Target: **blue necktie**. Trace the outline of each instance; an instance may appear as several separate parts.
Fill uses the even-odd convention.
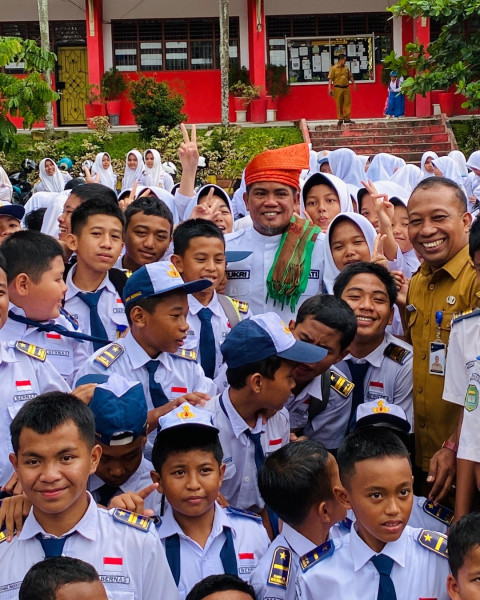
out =
[[[110,501],[117,493],[122,491],[120,487],[104,483],[97,491],[98,493],[99,503],[107,508],[110,502]]]
[[[215,339],[211,322],[213,314],[209,308],[203,308],[198,312],[198,316],[201,322],[200,341],[199,347],[200,353],[201,365],[207,377],[213,379],[214,375],[216,354],[215,347]]]
[[[98,313],[98,303],[104,288],[95,292],[84,292],[78,293],[78,297],[89,307],[90,313],[90,326],[91,334],[97,338],[108,339],[107,333]],[[93,342],[94,349],[95,351],[101,348],[101,344]]]
[[[379,573],[380,577],[379,589],[378,593],[377,600],[396,600],[397,598],[394,585],[390,575],[393,565],[393,559],[388,556],[381,554],[374,556],[370,559]]]
[[[149,385],[150,393],[152,401],[154,407],[157,408],[166,404],[169,400],[165,394],[163,389],[161,385],[155,381],[154,375],[159,365],[159,360],[151,360],[144,364],[149,374]]]
[[[246,429],[244,433],[250,439],[251,439],[254,445],[254,456],[256,467],[258,472],[263,465],[265,460],[265,455],[261,443],[261,433],[252,433],[251,429]]]
[[[63,549],[66,541],[73,533],[60,538],[44,538],[40,532],[36,536],[39,540],[41,544],[45,554],[45,559],[52,557],[58,557],[62,555]]]
[[[349,359],[347,361],[349,367],[352,379],[355,386],[352,395],[352,402],[350,414],[348,431],[352,430],[356,422],[356,411],[359,405],[364,402],[364,382],[366,374],[370,366],[369,362],[361,363],[356,363]]]

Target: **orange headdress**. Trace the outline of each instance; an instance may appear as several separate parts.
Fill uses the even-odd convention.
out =
[[[280,183],[287,185],[299,190],[299,181],[301,170],[309,168],[309,151],[307,143],[302,143],[272,150],[265,151],[253,158],[247,166],[245,170],[245,182],[247,186],[253,183],[264,181],[268,181]]]

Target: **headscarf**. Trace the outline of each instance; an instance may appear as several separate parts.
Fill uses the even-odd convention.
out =
[[[340,218],[344,219],[346,218],[352,221],[361,229],[371,253],[373,253],[373,248],[377,233],[372,225],[366,218],[359,214],[355,213],[350,213],[347,215],[337,215],[332,221],[327,231],[324,247],[324,285],[328,293],[332,295],[334,282],[340,271],[335,264],[330,246],[330,236],[335,224]]]
[[[480,150],[476,151],[474,151],[469,157],[468,161],[467,162],[467,167],[471,168],[480,169]]]
[[[0,166],[0,202],[11,202],[13,192],[13,188],[11,183],[5,170]]]
[[[39,168],[40,178],[43,184],[44,189],[43,191],[60,193],[64,190],[65,184],[65,180],[53,159],[47,157],[43,159],[40,163]],[[55,168],[54,175],[47,175],[45,167],[45,164],[47,160],[51,161]]]
[[[214,195],[221,197],[225,202],[230,211],[231,214],[233,214],[232,201],[224,189],[219,186],[215,184],[206,184],[201,187],[197,191],[195,196],[189,203],[184,213],[184,220],[189,219],[194,208],[198,204],[201,199],[205,198],[209,191],[212,186],[215,190]],[[206,194],[202,194],[203,190],[208,190]]]
[[[344,181],[337,177],[328,173],[315,173],[307,179],[302,190],[301,196],[303,212],[305,209],[305,199],[310,189],[315,186],[323,184],[334,188],[339,198],[340,206],[340,213],[348,213],[353,212],[353,207],[349,190]]]
[[[272,150],[268,150],[261,153],[254,157],[248,164],[245,170],[245,182],[247,186],[257,182],[268,181],[283,184],[299,190],[300,186],[299,182],[301,171],[309,168],[309,150],[307,144],[303,143]]]
[[[433,165],[437,168],[442,172],[442,176],[451,180],[458,184],[459,186],[466,195],[463,178],[457,165],[455,161],[447,156],[443,156],[433,160]]]
[[[420,181],[424,178],[424,174],[420,168],[416,166],[411,164],[407,164],[396,171],[392,176],[389,181],[397,184],[403,187],[409,196],[413,190]]]
[[[160,153],[155,149],[150,148],[144,152],[145,170],[145,181],[146,185],[152,185],[160,188],[159,184],[163,181],[162,175],[166,173],[165,172],[162,166],[161,157]],[[154,160],[153,168],[149,168],[146,163],[146,156],[148,152],[152,153]]]
[[[128,188],[133,188],[135,181],[140,182],[144,182],[143,176],[145,168],[143,160],[141,153],[137,150],[132,150],[127,153],[126,158],[124,177],[122,181],[122,191]],[[128,157],[131,153],[136,156],[138,162],[137,166],[135,170],[128,168]]]
[[[395,170],[400,168],[406,164],[403,159],[394,155],[386,153],[380,153],[375,155],[370,164],[366,174],[367,178],[374,182],[381,180],[387,180],[394,174]]]
[[[386,194],[389,200],[393,197],[399,198],[406,206],[409,198],[409,193],[405,188],[394,182],[390,180],[374,182],[374,186],[380,194]]]
[[[348,148],[340,148],[331,152],[328,157],[330,166],[332,173],[343,181],[348,184],[352,184],[356,186],[361,186],[361,180],[365,178],[364,164],[362,160],[358,157],[354,151]]]
[[[100,183],[116,191],[117,177],[113,171],[111,162],[108,169],[104,169],[102,162],[104,155],[107,155],[111,161],[110,155],[106,152],[101,152],[96,155],[94,163],[92,169],[92,175],[100,174]]]
[[[447,156],[452,159],[456,163],[462,177],[468,176],[468,171],[466,158],[462,152],[458,150],[452,150]]]
[[[59,233],[59,227],[58,218],[63,212],[64,205],[72,190],[65,190],[54,197],[47,207],[44,216],[41,229],[41,232],[54,237],[58,239]]]
[[[430,156],[433,160],[438,158],[438,156],[435,152],[431,151],[427,151],[422,155],[420,168],[424,174],[424,178],[434,176],[434,174],[427,171],[426,172],[425,165],[426,161]]]
[[[172,213],[174,225],[178,225],[180,221],[177,210],[174,197],[172,194],[164,189],[157,186],[138,186],[136,192],[136,198],[140,197],[146,189],[149,189],[152,195],[165,203]]]

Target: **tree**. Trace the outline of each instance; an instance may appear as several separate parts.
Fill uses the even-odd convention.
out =
[[[219,0],[219,7],[220,39],[220,56],[221,78],[221,121],[223,126],[228,126],[229,122],[229,0]]]
[[[0,37],[0,69],[12,63],[22,63],[26,75],[21,77],[5,73],[0,71],[0,150],[6,152],[16,148],[15,136],[17,129],[9,118],[9,114],[14,117],[22,117],[24,129],[31,129],[34,123],[45,118],[47,109],[46,104],[58,99],[58,95],[42,77],[42,72],[53,68],[56,56],[52,52],[47,52],[38,47],[35,41],[11,37]]]
[[[402,85],[402,91],[412,100],[416,94],[424,95],[431,90],[446,90],[453,86],[456,92],[466,96],[462,107],[470,109],[480,109],[480,33],[478,26],[478,0],[401,0],[388,9],[395,17],[408,16],[415,18],[420,16],[436,18],[441,25],[441,31],[437,38],[426,47],[417,43],[407,44],[404,57],[398,57],[392,52],[385,60],[385,68],[403,66],[406,71],[413,68],[417,72],[412,76],[407,78]],[[465,27],[466,22],[476,26],[467,34]]]
[[[48,0],[38,0],[38,6],[39,22],[41,41],[41,47],[44,51],[48,52],[50,49],[49,24],[48,13]],[[48,102],[46,107],[45,130],[46,136],[51,136],[54,130],[53,108],[51,102]],[[51,85],[51,71],[49,67],[45,72],[45,79],[48,84]]]

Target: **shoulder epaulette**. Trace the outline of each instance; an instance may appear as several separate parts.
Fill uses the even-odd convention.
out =
[[[430,530],[422,529],[417,539],[418,543],[423,547],[433,552],[446,558],[448,557],[447,550],[447,536],[441,533]]]
[[[454,511],[446,507],[439,504],[435,505],[431,500],[426,499],[423,505],[423,511],[446,525],[450,526],[454,515]]]
[[[410,350],[407,349],[394,343],[389,343],[386,347],[384,351],[384,355],[388,358],[399,364],[403,365],[411,353]]]
[[[234,298],[230,298],[232,302],[236,307],[239,312],[244,314],[248,313],[249,307],[249,306],[248,302],[242,301],[239,300]]]
[[[108,368],[124,353],[124,349],[121,345],[116,343],[112,343],[105,348],[99,355],[95,357],[94,361],[99,363],[106,368]]]
[[[170,354],[173,356],[178,358],[182,358],[187,360],[196,361],[197,359],[197,353],[195,350],[191,350],[180,348],[176,353]]]
[[[149,518],[142,515],[137,514],[133,512],[121,509],[114,509],[112,516],[115,520],[124,524],[135,528],[144,531],[148,531],[151,521]]]
[[[477,309],[467,309],[467,310],[455,313],[454,314],[451,321],[451,325],[452,325],[461,321],[468,318],[480,315],[480,308],[475,308]]]
[[[288,548],[282,547],[277,547],[273,555],[270,569],[267,584],[272,586],[279,587],[283,589],[287,589],[289,579],[291,562],[291,552]]]
[[[303,573],[305,572],[319,562],[332,555],[334,551],[334,541],[328,540],[308,553],[304,555],[300,559],[300,565]]]
[[[6,541],[6,532],[5,534],[6,529],[2,529],[1,531],[0,529],[0,543]]]
[[[45,362],[47,354],[45,349],[29,343],[19,340],[15,345],[16,350],[40,361]]]
[[[350,518],[346,517],[346,518],[339,522],[339,526],[344,529],[350,531],[352,526],[353,522]]]
[[[330,386],[338,392],[342,397],[346,398],[350,395],[356,385],[350,381],[343,375],[338,372],[331,370],[331,381]]]
[[[78,320],[75,318],[62,307],[61,309],[60,307],[60,314],[61,314],[71,323],[75,330],[78,330],[79,327]]]
[[[130,278],[133,273],[133,271],[129,270],[125,270],[125,274],[127,278]]]
[[[260,523],[264,522],[263,521],[261,516],[254,512],[235,507],[229,506],[226,508],[227,512],[233,514],[233,515],[252,519]]]

